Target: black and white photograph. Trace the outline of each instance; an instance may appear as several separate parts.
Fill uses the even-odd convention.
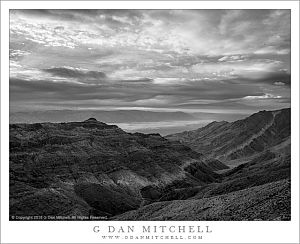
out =
[[[290,172],[290,141],[291,127],[290,102],[290,10],[116,10],[10,10],[10,155],[9,159],[10,175],[10,220],[163,220],[233,220],[272,220],[289,221],[291,217]]]
[[[181,232],[190,234],[185,242],[214,241],[210,237],[217,234],[217,222],[235,223],[240,222],[290,225],[299,217],[293,197],[295,169],[299,168],[299,159],[295,157],[295,127],[297,106],[292,98],[300,94],[293,88],[299,71],[294,68],[292,46],[293,41],[292,12],[290,8],[178,8],[169,3],[168,8],[132,8],[133,4],[117,8],[94,7],[73,8],[71,4],[60,6],[51,8],[21,7],[10,8],[8,12],[9,49],[6,98],[7,116],[7,143],[3,144],[7,150],[7,160],[0,163],[7,165],[7,206],[6,221],[15,227],[28,224],[66,224],[88,226],[90,234],[103,240],[104,227],[110,235],[133,234],[139,227],[143,233],[168,233],[172,236],[164,239],[180,239]],[[111,237],[117,242],[127,241],[142,242],[148,237]]]

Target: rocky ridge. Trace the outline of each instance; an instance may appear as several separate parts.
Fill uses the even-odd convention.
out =
[[[273,111],[261,111],[241,120],[230,123],[225,121],[211,123],[206,126],[193,131],[188,131],[166,136],[167,139],[174,141],[178,141],[190,147],[197,152],[204,153],[208,156],[223,161],[238,159],[250,156],[265,150],[284,141],[289,139],[291,127],[290,128],[291,121],[290,108]]]
[[[116,126],[103,123],[92,118],[82,122],[58,123],[14,124],[10,125],[10,209],[11,215],[20,215],[42,211],[45,215],[54,213],[65,214],[76,212],[83,214],[95,213],[106,216],[118,214],[138,207],[143,199],[139,191],[144,187],[153,185],[161,189],[173,187],[187,187],[206,184],[210,182],[218,181],[218,176],[208,164],[213,161],[177,142],[171,142],[157,134],[126,133]]]

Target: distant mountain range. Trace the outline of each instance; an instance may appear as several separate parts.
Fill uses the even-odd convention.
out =
[[[188,113],[180,112],[159,112],[136,110],[117,110],[113,111],[95,110],[49,110],[47,111],[15,112],[10,114],[10,124],[19,123],[30,123],[53,122],[57,122],[82,121],[88,118],[95,118],[99,121],[106,123],[117,123],[140,122],[150,122],[169,121],[192,120],[196,118]]]
[[[10,216],[32,216],[36,215],[49,216],[97,216],[112,220],[290,220],[290,108],[276,111],[262,111],[237,122],[214,122],[198,130],[170,135],[164,138],[158,134],[126,133],[115,125],[108,125],[93,118],[80,122],[54,123],[10,124]]]

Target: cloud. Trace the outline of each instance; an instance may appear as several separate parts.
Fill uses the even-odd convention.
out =
[[[102,72],[96,71],[85,71],[77,69],[70,67],[69,68],[63,67],[54,67],[56,68],[43,69],[43,71],[44,71],[53,75],[53,76],[57,76],[67,78],[85,79],[98,80],[104,79],[106,78],[106,74]]]
[[[47,10],[43,11],[27,10],[13,11],[11,22],[11,32],[23,33],[28,39],[43,45],[59,45],[71,48],[84,44],[112,46],[136,46],[137,48],[167,51],[174,50],[179,53],[192,53],[202,55],[221,55],[225,53],[235,54],[240,53],[286,53],[289,48],[289,32],[288,28],[290,12],[286,10],[277,11],[261,10],[218,10],[179,11],[169,10],[110,10]],[[56,28],[61,28],[58,34]],[[250,34],[255,32],[255,37]]]
[[[155,96],[155,91],[150,89],[139,93],[136,91],[141,91],[143,86],[145,89],[145,83],[148,79],[135,81],[120,80],[113,83],[90,84],[88,83],[76,83],[61,81],[54,82],[50,80],[34,80],[11,78],[10,81],[10,92],[12,100],[35,101],[51,100],[52,101],[67,100],[71,101],[82,100],[91,100],[95,99],[99,100],[114,99],[118,99],[121,101],[135,101],[141,99],[151,98]],[[125,82],[125,85],[122,83]]]
[[[244,99],[248,100],[259,99],[278,99],[283,97],[278,95],[277,96],[272,94],[268,94],[268,93],[263,95],[257,96],[247,96],[242,99]]]
[[[242,61],[246,58],[245,57],[244,55],[233,55],[231,56],[224,56],[221,58],[217,60],[221,62],[225,61],[228,62],[233,62]]]
[[[30,52],[22,50],[12,49],[11,50],[10,48],[9,53],[10,60],[14,60],[17,59],[22,58],[22,57],[30,54]]]
[[[187,109],[214,108],[221,107],[225,109],[258,109],[262,107],[282,106],[290,100],[290,10],[68,10],[11,10],[10,17],[10,98],[13,103],[30,107],[33,102],[43,107],[50,104],[60,107],[70,106],[79,107],[132,107],[166,109],[182,108]],[[253,97],[261,99],[242,99],[246,97]],[[272,94],[273,98],[264,94]]]
[[[290,84],[290,75],[287,70],[283,69],[284,63],[280,61],[276,60],[266,59],[249,59],[241,60],[240,57],[230,57],[226,56],[221,58],[221,62],[203,63],[196,64],[191,67],[192,71],[202,76],[202,77],[222,79],[229,80],[244,81],[248,82],[271,83],[273,84],[274,82],[279,80],[286,84]]]
[[[290,86],[291,84],[291,75],[285,71],[278,71],[274,70],[276,71],[262,72],[247,72],[243,73],[240,77],[242,79],[246,82],[253,82],[265,84],[279,85],[283,85],[282,84]],[[276,82],[276,81],[280,80],[280,83]]]
[[[274,85],[280,86],[284,86],[286,84],[284,82],[278,81],[273,83],[275,84]]]
[[[53,103],[58,103],[61,101],[72,101],[79,104],[83,103],[87,104],[89,103],[94,104],[97,100],[99,105],[105,103],[105,100],[110,101],[110,106],[142,106],[157,107],[162,106],[166,108],[175,107],[180,104],[192,105],[197,103],[208,104],[213,104],[227,100],[232,100],[241,99],[247,96],[263,96],[262,92],[252,85],[218,82],[213,83],[205,81],[187,81],[170,85],[162,84],[157,84],[150,79],[128,80],[116,80],[101,84],[73,83],[62,81],[58,81],[54,82],[49,80],[30,80],[10,78],[10,87],[11,101],[34,102],[53,101]]]

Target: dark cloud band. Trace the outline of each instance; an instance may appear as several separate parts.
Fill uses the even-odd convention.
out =
[[[84,78],[91,79],[101,79],[106,78],[106,77],[105,73],[97,71],[83,71],[75,69],[71,69],[62,67],[58,68],[54,68],[44,69],[42,70],[55,76],[56,76],[68,78],[76,78],[80,79]]]

